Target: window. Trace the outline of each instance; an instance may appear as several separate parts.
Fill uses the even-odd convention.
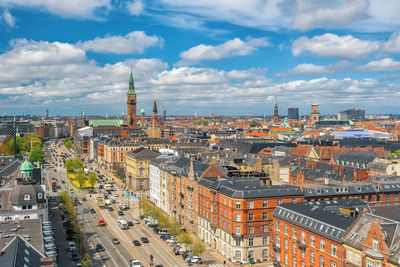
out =
[[[237,238],[236,242],[236,246],[240,247],[241,244],[239,243],[241,243],[239,238],[238,240]]]
[[[399,200],[398,194],[395,194],[394,196],[394,200],[397,201]]]
[[[301,256],[304,260],[305,256],[305,250],[303,250],[305,249],[301,250]]]
[[[297,262],[296,258],[293,258],[293,267],[297,267]]]
[[[336,262],[332,261],[331,262],[331,267],[337,267],[337,266]]]
[[[285,250],[288,250],[288,240],[286,239],[284,240]]]
[[[285,223],[284,228],[285,234],[288,234],[288,225],[286,224]]]
[[[354,260],[354,252],[353,251],[348,249],[347,252],[347,259],[349,262],[353,262]]]
[[[320,250],[323,250],[324,252],[325,248],[325,242],[322,238],[320,241]]]
[[[255,202],[251,201],[249,203],[249,209],[254,209],[254,203]]]
[[[269,213],[265,212],[263,214],[263,220],[268,220],[268,214]]]
[[[231,212],[229,210],[229,219],[231,219]]]
[[[31,218],[29,217],[31,216],[27,215],[25,217],[24,215],[24,220],[29,219]]]
[[[289,254],[285,253],[285,257],[284,261],[285,259],[285,264],[288,264],[288,255]]]
[[[241,205],[241,203],[240,202],[236,202],[236,206],[235,204],[236,209],[240,209]]]
[[[268,251],[269,250],[266,249],[262,250],[262,256],[263,258],[267,258],[268,256]]]
[[[310,255],[310,259],[311,263],[314,263],[315,261],[315,256],[313,251],[311,251]]]
[[[375,263],[375,267],[381,267],[381,263],[377,262]]]
[[[235,256],[237,259],[241,259],[241,251],[237,250],[236,252],[235,250]]]
[[[279,247],[280,247],[280,236],[278,235],[276,235],[276,246]]]
[[[268,243],[268,237],[264,236],[266,237],[263,237],[263,245],[267,245]]]
[[[282,204],[282,200],[280,199],[278,199],[277,202],[278,205],[281,205]]]
[[[240,226],[236,226],[236,234],[240,235],[241,233],[241,231]]]
[[[249,213],[249,221],[254,221],[254,214],[253,213]]]
[[[390,201],[390,195],[388,193],[386,196],[386,200],[389,201]]]
[[[277,220],[276,223],[276,230],[280,230],[280,221]]]
[[[367,260],[367,267],[374,267],[374,263],[370,260]]]
[[[331,246],[331,255],[333,256],[337,256],[337,246],[333,244]]]
[[[296,203],[296,198],[292,198],[292,203]]]
[[[315,239],[313,235],[311,235],[310,238],[310,244],[313,248],[315,245]]]
[[[254,234],[254,226],[249,226],[249,234]]]
[[[379,249],[378,240],[379,239],[373,238],[373,250],[377,250],[376,251]]]
[[[241,214],[240,213],[236,213],[235,215],[237,223],[238,222],[242,221],[241,220]]]
[[[305,233],[303,230],[301,233],[301,242],[305,243]]]
[[[250,247],[253,246],[253,238],[249,238],[249,245]]]
[[[361,258],[359,253],[355,252],[354,254],[355,264],[360,265],[361,263]]]
[[[254,259],[254,251],[250,250],[248,253],[249,259]]]
[[[305,267],[305,263],[303,262],[301,262],[301,267]]]
[[[325,266],[324,263],[324,258],[322,255],[320,258],[320,267],[324,267]]]
[[[229,207],[231,207],[231,200],[229,200]]]
[[[263,200],[263,208],[267,208],[268,206],[268,201],[267,200]]]
[[[292,245],[293,254],[296,254],[296,251],[297,245],[298,244],[294,243]]]
[[[265,234],[268,230],[268,225],[264,224],[266,225],[263,225],[263,231]]]
[[[295,235],[297,234],[296,230],[297,231],[295,227],[293,227],[293,238],[295,238],[296,240],[297,236]]]

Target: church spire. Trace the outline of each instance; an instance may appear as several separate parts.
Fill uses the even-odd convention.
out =
[[[153,107],[153,113],[157,114],[158,113],[156,100],[154,100]]]
[[[126,93],[130,95],[134,95],[136,94],[134,86],[134,81],[133,77],[132,68],[131,69],[129,84],[128,93]]]

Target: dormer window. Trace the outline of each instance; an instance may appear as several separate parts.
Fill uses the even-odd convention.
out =
[[[372,241],[373,249],[374,250],[378,251],[379,247],[378,239],[374,238],[373,239],[373,243]]]
[[[28,201],[29,199],[30,201],[31,197],[29,194],[25,194],[24,196],[24,200]]]

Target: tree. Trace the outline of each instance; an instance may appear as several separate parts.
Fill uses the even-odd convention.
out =
[[[65,164],[64,165],[67,170],[67,172],[71,172],[74,171],[74,165],[72,160],[66,160]]]
[[[84,185],[85,185],[87,179],[83,171],[81,170],[77,172],[74,179],[79,183],[79,188],[80,188]]]
[[[90,184],[94,187],[94,184],[98,181],[98,177],[96,173],[92,172],[90,172],[88,178]]]
[[[73,161],[73,168],[75,172],[79,171],[79,170],[83,169],[83,165],[82,161],[78,158],[74,158]]]
[[[204,243],[197,238],[194,241],[191,249],[194,256],[195,255],[199,256],[205,251],[205,247]]]
[[[44,146],[42,146],[42,142],[37,135],[33,134],[27,136],[23,139],[24,141],[24,150],[26,151],[30,151],[31,149],[31,144],[33,149],[35,147],[41,148]]]
[[[26,147],[24,139],[18,136],[17,137],[17,154],[23,154],[27,151],[25,149]],[[14,138],[11,139],[7,142],[9,143],[7,143],[11,150],[12,151],[14,151]]]
[[[67,149],[72,149],[73,148],[73,144],[72,140],[68,139],[65,139],[64,142],[64,144]]]
[[[29,153],[29,157],[35,162],[43,163],[44,159],[44,155],[41,148],[39,147],[33,147]]]

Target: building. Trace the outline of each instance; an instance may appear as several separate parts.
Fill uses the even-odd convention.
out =
[[[158,157],[161,153],[142,147],[132,151],[129,151],[126,155],[126,177],[127,185],[130,190],[137,191],[149,191],[149,165],[152,160]]]
[[[134,128],[138,128],[137,119],[136,107],[137,103],[136,94],[134,86],[134,81],[132,71],[131,71],[129,83],[129,86],[127,94],[127,121],[128,127]]]
[[[274,107],[273,123],[276,124],[280,123],[279,122],[278,107],[277,101],[276,100]]]
[[[366,209],[364,211],[347,231],[343,237],[343,247],[345,251],[345,257],[343,266],[350,267],[358,266],[377,267],[392,267],[400,265],[400,205],[392,205],[388,206],[377,206]]]
[[[235,179],[217,178],[204,178],[199,180],[198,197],[199,204],[198,217],[198,235],[203,241],[233,262],[244,262],[270,261],[269,245],[269,241],[272,222],[272,214],[276,207],[283,203],[292,203],[302,201],[302,193],[300,187],[286,186],[268,186],[256,178],[239,178]]]
[[[272,215],[273,221],[273,230],[271,234],[271,253],[275,266],[285,266],[289,267],[299,266],[304,267],[325,266],[338,267],[343,266],[344,257],[343,238],[346,232],[356,219],[366,205],[364,202],[358,199],[340,200],[311,202],[293,203],[283,204],[277,207]]]
[[[299,118],[299,109],[297,108],[288,108],[288,117],[287,115],[288,120],[298,120]]]
[[[318,122],[319,122],[320,118],[318,117],[320,117],[319,112],[319,108],[318,104],[312,104],[311,109],[311,125],[313,125]]]
[[[354,120],[365,120],[365,110],[364,110],[357,108],[352,108],[354,109],[350,109],[343,111],[339,112],[337,117],[339,121]]]

